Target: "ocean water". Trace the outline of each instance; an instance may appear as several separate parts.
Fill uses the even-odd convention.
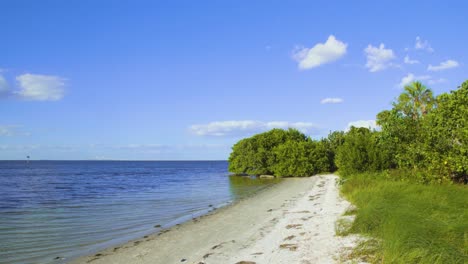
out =
[[[78,256],[94,253],[98,250],[134,239],[198,216],[252,194],[276,182],[275,180],[265,180],[240,177],[229,177],[227,169],[228,163],[224,161],[43,161],[0,161],[0,263],[64,263]]]

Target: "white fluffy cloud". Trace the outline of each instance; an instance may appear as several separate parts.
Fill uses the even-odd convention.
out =
[[[64,95],[65,79],[57,76],[41,75],[28,73],[16,77],[20,90],[14,93],[25,100],[50,101],[56,101],[62,99]]]
[[[423,40],[418,36],[416,37],[415,48],[417,50],[424,50],[430,52],[434,52],[433,48],[430,45],[427,40]]]
[[[346,131],[347,131],[352,127],[361,128],[359,127],[368,128],[372,130],[375,129],[379,129],[379,126],[377,125],[375,120],[359,120],[357,121],[349,122],[347,126]]]
[[[326,98],[322,99],[320,103],[323,104],[335,104],[342,103],[344,100],[341,98]]]
[[[7,93],[9,89],[9,86],[5,78],[1,75],[0,76],[0,96]]]
[[[213,122],[206,124],[191,125],[190,131],[196,135],[201,136],[241,136],[260,132],[269,130],[275,128],[280,128],[284,129],[291,128],[295,128],[305,133],[309,133],[318,128],[315,124],[307,122],[295,122],[279,121],[265,122],[249,120],[241,120],[237,121],[225,121]]]
[[[421,63],[417,60],[414,60],[410,59],[408,55],[407,54],[404,58],[404,63],[407,64],[416,64]]]
[[[296,49],[293,53],[293,57],[299,64],[299,69],[309,69],[317,67],[323,64],[329,63],[337,60],[346,54],[347,48],[347,44],[341,41],[336,39],[334,35],[330,35],[325,43],[317,43],[314,47],[310,48],[301,47]]]
[[[375,72],[383,70],[387,68],[392,65],[391,61],[396,58],[392,49],[386,49],[384,44],[382,42],[379,47],[375,47],[371,45],[368,45],[368,46],[364,51],[366,55],[367,59],[366,67],[368,68],[370,72]]]
[[[423,81],[430,80],[431,78],[431,76],[427,75],[423,75],[417,76],[411,73],[408,73],[407,75],[402,78],[398,86],[401,88],[403,88],[407,85],[415,81]]]
[[[459,66],[459,64],[457,61],[453,60],[449,60],[442,62],[438,65],[435,66],[429,65],[427,69],[429,71],[440,71],[452,68],[455,68]]]

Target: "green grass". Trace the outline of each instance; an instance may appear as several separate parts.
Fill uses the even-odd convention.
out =
[[[349,229],[349,233],[358,233],[372,238],[360,245],[353,253],[353,257],[361,257],[372,263],[468,263],[468,186],[452,185],[423,185],[411,182],[394,181],[388,178],[390,173],[368,173],[355,175],[342,179],[342,192],[344,196],[357,206],[356,219]]]

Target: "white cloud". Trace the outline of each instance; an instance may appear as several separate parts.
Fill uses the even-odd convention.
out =
[[[53,76],[32,74],[27,73],[16,77],[20,88],[20,90],[15,93],[22,98],[26,100],[49,101],[56,101],[62,99],[64,95],[65,79],[57,76]]]
[[[78,149],[76,146],[60,145],[42,145],[35,144],[31,145],[0,145],[0,149],[14,151],[21,151],[42,150],[50,150],[64,152],[70,152],[75,151]]]
[[[275,128],[280,128],[284,129],[291,128],[295,128],[299,130],[304,133],[309,133],[318,128],[315,124],[307,122],[295,122],[279,121],[265,122],[249,120],[241,120],[239,121],[225,121],[213,122],[206,124],[192,125],[189,130],[196,135],[201,136],[239,136],[266,131]]]
[[[32,150],[40,148],[40,145],[13,145],[15,146],[9,145],[0,145],[0,149],[2,150],[15,151],[25,151]]]
[[[185,144],[178,144],[174,145],[166,144],[130,144],[118,145],[96,144],[91,144],[86,146],[87,148],[96,149],[100,149],[123,150],[164,150],[187,149],[212,149],[217,148],[230,147],[230,145],[220,144],[193,144],[187,143]]]
[[[112,148],[119,149],[139,149],[154,150],[158,150],[168,148],[168,145],[158,144],[126,144],[128,145],[124,145],[112,146]]]
[[[337,60],[346,54],[347,44],[341,41],[336,39],[334,35],[330,35],[325,43],[317,43],[313,48],[297,47],[293,52],[293,57],[299,64],[299,69],[309,69],[317,67],[323,64],[329,63]]]
[[[453,60],[448,60],[444,62],[442,62],[436,66],[429,65],[427,69],[429,71],[440,71],[452,68],[455,68],[459,66],[459,64],[457,61]]]
[[[347,126],[346,131],[349,131],[352,126],[358,128],[362,127],[364,128],[368,128],[372,130],[375,129],[379,129],[379,126],[377,125],[375,120],[359,120],[357,121],[349,122]]]
[[[126,145],[111,146],[107,146],[104,148],[109,148],[118,151],[122,151],[134,153],[145,153],[160,154],[170,149],[170,145],[156,144],[128,144]]]
[[[15,133],[14,128],[15,127],[9,126],[0,126],[0,136],[11,136]]]
[[[407,73],[409,74],[402,78],[398,86],[401,88],[403,88],[407,85],[415,81],[421,81],[430,80],[432,76],[426,75],[417,76],[411,73]]]
[[[416,64],[421,63],[417,60],[411,60],[407,54],[404,58],[404,63],[407,64]]]
[[[320,103],[323,104],[335,104],[342,103],[344,100],[341,98],[326,98],[322,99]]]
[[[5,78],[1,75],[0,76],[0,96],[7,93],[9,89],[9,86]]]
[[[404,88],[407,85],[415,81],[419,81],[423,82],[424,81],[431,85],[434,85],[440,83],[446,82],[447,80],[443,78],[434,79],[432,76],[428,75],[423,75],[417,76],[411,73],[407,73],[409,74],[404,77],[403,77],[398,85],[400,88]]]
[[[425,40],[423,41],[418,35],[416,38],[415,49],[418,50],[424,50],[430,52],[434,52],[434,50],[430,45],[427,40]]]
[[[440,79],[431,79],[427,82],[431,85],[437,84],[439,83],[443,83],[447,81],[447,80],[443,78],[438,78]]]
[[[229,150],[231,145],[225,144],[192,144],[189,143],[185,144],[172,145],[166,144],[137,144],[115,145],[100,145],[102,144],[93,145],[91,148],[95,150],[111,150],[114,154],[118,153],[145,154],[169,154],[180,153],[185,151],[190,152],[206,152],[222,150]]]
[[[18,126],[10,125],[0,125],[0,136],[14,136],[20,134],[20,132],[18,130]]]
[[[379,47],[375,47],[371,45],[368,45],[368,46],[364,51],[367,57],[367,61],[366,66],[369,70],[371,72],[375,72],[383,70],[394,65],[390,62],[396,57],[391,49],[385,49],[385,46],[382,42]]]
[[[192,125],[190,128],[191,131],[197,135],[202,136],[223,136],[241,132],[246,132],[246,133],[257,130],[263,124],[262,122],[247,120],[242,121],[228,121],[212,122],[208,124],[200,125]]]

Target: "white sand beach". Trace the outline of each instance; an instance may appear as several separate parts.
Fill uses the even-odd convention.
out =
[[[193,263],[197,264],[240,263],[334,263],[338,261],[340,253],[353,247],[356,243],[356,237],[340,237],[335,235],[335,223],[351,204],[340,198],[337,183],[338,176],[332,175],[323,175],[306,178],[294,178],[288,179],[251,197],[206,216],[188,222],[159,233],[129,242],[123,245],[110,248],[96,254],[76,259],[71,263],[120,263],[124,264],[139,263]]]

